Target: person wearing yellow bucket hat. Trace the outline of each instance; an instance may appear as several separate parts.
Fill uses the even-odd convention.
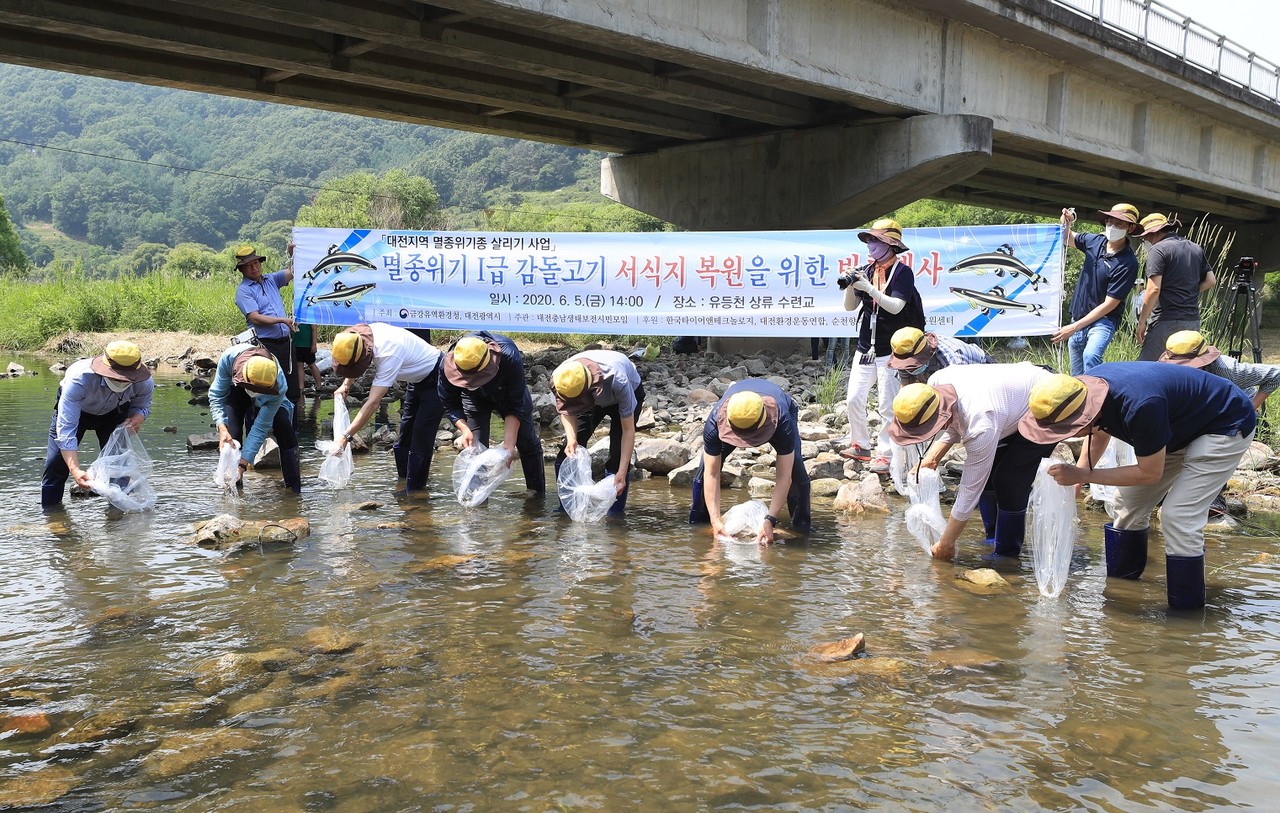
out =
[[[892,446],[886,429],[892,418],[891,403],[899,388],[898,375],[887,366],[892,353],[891,338],[896,331],[907,326],[924,330],[925,318],[922,302],[914,282],[915,276],[909,265],[897,257],[908,250],[902,239],[902,228],[894,219],[884,218],[874,222],[871,228],[859,232],[858,236],[866,245],[870,263],[839,278],[838,284],[844,291],[844,309],[860,312],[857,344],[848,381],[846,402],[850,447],[842,453],[845,457],[870,463],[871,471],[888,473],[888,456]],[[867,408],[873,386],[877,391],[878,406],[881,417],[880,431],[873,445],[867,420]]]
[[[935,558],[951,559],[955,555],[957,541],[976,508],[981,512],[987,543],[994,545],[996,555],[1019,557],[1025,535],[1025,513],[1039,462],[1052,453],[1057,443],[1037,443],[1021,435],[1018,427],[1034,385],[1053,374],[1044,368],[1026,362],[1014,364],[964,365],[947,367],[931,376],[927,384],[915,383],[904,386],[894,400],[890,435],[898,445],[934,441],[920,458],[920,467],[935,469],[955,443],[963,443],[967,456],[947,526],[930,551]]]
[[[1202,334],[1194,330],[1185,330],[1173,334],[1166,340],[1165,351],[1157,361],[1183,365],[1200,369],[1228,380],[1248,393],[1252,393],[1251,400],[1255,410],[1259,410],[1270,394],[1280,388],[1280,366],[1245,362],[1221,353],[1216,347],[1210,344]]]
[[[990,364],[994,361],[980,345],[968,343],[953,337],[926,333],[917,327],[904,327],[894,333],[890,342],[892,354],[887,363],[888,367],[897,374],[900,386],[915,383],[924,383],[935,373],[952,366],[971,364]]]
[[[1164,350],[1166,340],[1176,332],[1185,330],[1196,331],[1200,328],[1199,295],[1216,284],[1216,276],[1209,266],[1203,250],[1199,245],[1178,233],[1182,225],[1176,216],[1172,219],[1161,213],[1153,213],[1142,219],[1140,237],[1146,245],[1145,284],[1136,321],[1136,336],[1141,346],[1139,361],[1157,361]]]
[[[272,354],[260,346],[249,344],[235,344],[220,355],[208,393],[211,417],[217,429],[220,448],[243,439],[240,451],[240,468],[242,473],[252,465],[268,435],[273,435],[279,448],[282,477],[287,488],[295,493],[301,491],[301,481],[298,442],[293,419],[294,404],[286,398],[287,384],[284,372]]]
[[[1104,234],[1077,233],[1071,229],[1076,220],[1075,210],[1063,208],[1061,219],[1065,232],[1065,241],[1085,254],[1082,269],[1074,290],[1070,310],[1071,322],[1054,333],[1051,340],[1055,343],[1068,342],[1071,375],[1085,374],[1102,362],[1103,355],[1120,323],[1123,313],[1122,305],[1134,285],[1138,271],[1138,259],[1129,244],[1129,238],[1139,230],[1137,208],[1127,203],[1118,203],[1108,211],[1099,211],[1104,228]]]
[[[334,392],[334,397],[345,399],[355,381],[372,366],[374,373],[367,396],[343,437],[338,440],[331,454],[340,455],[350,440],[375,416],[385,396],[398,381],[405,384],[405,393],[402,403],[398,438],[393,451],[399,478],[404,480],[407,493],[425,488],[435,447],[436,437],[444,411],[440,400],[438,382],[443,356],[442,352],[406,328],[376,322],[369,324],[358,324],[336,334],[332,343],[333,370],[345,380]]]
[[[149,415],[154,388],[151,372],[142,362],[141,351],[135,343],[128,341],[112,341],[99,356],[74,362],[65,373],[58,390],[41,484],[41,504],[46,510],[62,505],[67,478],[71,477],[82,488],[89,488],[88,472],[79,465],[79,444],[87,431],[94,430],[101,447],[117,427],[123,425],[135,433]]]
[[[609,450],[605,466],[606,474],[614,476],[617,498],[609,510],[610,515],[619,516],[625,511],[637,416],[644,402],[644,390],[638,369],[626,355],[612,350],[589,350],[574,355],[556,367],[551,376],[553,394],[565,435],[565,442],[557,453],[555,468],[557,476],[566,457],[575,453],[580,443],[586,443],[606,416],[610,421]]]
[[[1087,376],[1054,375],[1035,384],[1019,432],[1035,442],[1054,443],[1072,437],[1086,437],[1076,464],[1054,464],[1047,471],[1060,485],[1103,484],[1117,486],[1114,522],[1103,527],[1107,577],[1138,579],[1146,567],[1150,517],[1157,504],[1161,505],[1161,531],[1164,536],[1168,603],[1173,609],[1197,609],[1205,606],[1205,527],[1208,508],[1250,446],[1256,424],[1256,413],[1244,392],[1226,380],[1185,365],[1142,362],[1118,362],[1099,365]],[[1132,445],[1137,464],[1112,468],[1094,468],[1113,436]]]
[[[511,339],[501,334],[480,330],[459,337],[444,356],[443,373],[439,380],[439,391],[446,415],[458,430],[462,447],[469,447],[477,440],[488,446],[491,416],[495,413],[503,418],[504,430],[502,445],[509,454],[508,461],[519,453],[527,489],[540,498],[546,491],[542,446],[533,412],[532,397],[526,382],[523,356]]]
[[[811,530],[812,523],[809,475],[804,465],[798,426],[798,408],[794,400],[777,385],[765,379],[747,378],[730,385],[720,399],[712,408],[704,424],[702,457],[692,483],[691,524],[710,523],[713,538],[725,532],[720,508],[721,478],[724,458],[736,448],[772,445],[776,455],[776,477],[765,524],[756,540],[762,544],[772,543],[779,515],[784,505],[789,509],[792,529],[807,533]]]

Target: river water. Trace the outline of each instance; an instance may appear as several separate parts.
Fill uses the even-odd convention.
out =
[[[521,498],[518,474],[483,509],[463,510],[448,493],[451,453],[436,457],[428,500],[396,501],[388,453],[357,457],[354,484],[336,493],[318,485],[319,455],[304,438],[304,493],[299,500],[280,489],[277,472],[250,473],[244,498],[225,498],[210,486],[216,454],[186,452],[185,436],[208,430],[208,416],[166,377],[142,436],[156,463],[160,501],[153,513],[112,517],[99,499],[68,499],[66,513],[45,518],[38,509],[38,482],[57,378],[47,373],[0,382],[0,472],[11,496],[0,504],[0,721],[45,719],[47,731],[0,734],[0,807],[48,801],[50,810],[348,811],[417,810],[1210,810],[1275,805],[1280,729],[1280,604],[1274,584],[1280,547],[1274,538],[1222,536],[1209,540],[1210,610],[1167,617],[1161,556],[1138,583],[1106,582],[1100,557],[1100,515],[1088,513],[1066,591],[1056,600],[1039,598],[1029,560],[1000,567],[1015,589],[1000,595],[974,595],[955,583],[956,569],[987,566],[969,533],[956,565],[927,561],[896,515],[845,518],[818,502],[812,538],[763,550],[747,545],[714,546],[706,531],[686,525],[687,497],[659,478],[634,485],[626,522],[583,527]],[[313,533],[297,543],[223,555],[191,546],[192,523],[223,511],[249,518],[307,517]],[[865,631],[869,657],[822,666],[804,655],[810,646]],[[364,499],[384,503],[374,511],[353,510]]]

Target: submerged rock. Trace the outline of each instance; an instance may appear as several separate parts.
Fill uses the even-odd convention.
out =
[[[958,586],[980,595],[1002,592],[1013,589],[1011,584],[994,569],[986,568],[960,570],[955,577]]]
[[[832,642],[819,644],[808,650],[811,656],[823,662],[834,662],[852,659],[865,650],[865,636],[861,632],[851,637]]]
[[[275,520],[243,520],[228,514],[223,514],[196,525],[193,543],[204,548],[226,551],[235,550],[264,543],[290,544],[310,534],[310,524],[305,518],[297,517]]]
[[[0,783],[0,808],[6,809],[15,808],[28,809],[50,805],[62,798],[76,786],[80,780],[74,772],[67,768],[46,766],[36,771],[17,775]]]
[[[348,652],[360,646],[361,642],[347,631],[331,626],[312,627],[303,634],[305,647],[311,651],[323,654],[339,654]]]

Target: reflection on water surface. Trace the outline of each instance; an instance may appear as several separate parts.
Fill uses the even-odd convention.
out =
[[[216,456],[185,451],[185,435],[206,430],[208,418],[177,387],[163,387],[143,436],[159,470],[161,502],[153,514],[111,518],[97,499],[68,500],[68,511],[46,518],[38,512],[38,480],[56,378],[0,380],[0,469],[12,495],[0,508],[5,551],[0,570],[0,806],[49,801],[53,809],[276,810],[817,809],[988,809],[1207,810],[1272,804],[1280,683],[1274,538],[1219,537],[1209,540],[1210,606],[1203,616],[1166,618],[1160,562],[1138,583],[1105,582],[1098,549],[1100,515],[1089,515],[1070,583],[1058,600],[1040,600],[1029,563],[1001,566],[1014,590],[980,597],[955,585],[956,566],[927,562],[897,516],[845,519],[820,508],[811,540],[768,549],[718,544],[683,523],[686,495],[657,479],[634,488],[626,522],[585,528],[517,496],[517,477],[482,510],[464,511],[448,495],[449,454],[436,461],[430,499],[402,503],[392,497],[389,455],[359,457],[353,487],[336,493],[317,486],[318,452],[304,458],[305,493],[298,499],[281,490],[276,473],[250,474],[250,489],[238,501],[220,496],[210,484]],[[191,524],[226,510],[248,518],[305,515],[313,533],[293,546],[270,546],[227,557],[190,546]],[[827,665],[805,657],[810,646],[862,630],[870,657]],[[984,565],[970,537],[958,565]],[[353,509],[368,498],[384,504],[373,512]]]

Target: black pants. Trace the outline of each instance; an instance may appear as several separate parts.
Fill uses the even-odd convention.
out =
[[[444,412],[443,404],[438,393],[438,380],[440,373],[440,364],[429,375],[420,381],[406,385],[406,390],[401,409],[399,435],[394,452],[399,475],[406,479],[406,487],[411,490],[424,488],[426,483],[436,443],[436,438]]]
[[[293,424],[296,431],[298,417],[301,411],[302,401],[301,386],[297,375],[295,355],[292,336],[276,339],[258,338],[258,343],[272,353],[285,376],[287,384],[286,398],[294,404],[293,417]]]
[[[1025,512],[1040,462],[1052,453],[1057,444],[1041,444],[1035,443],[1016,433],[1001,441],[997,448],[992,467],[983,491],[995,491],[997,510],[1007,512]]]
[[[629,465],[631,461],[621,461],[622,424],[618,404],[608,406],[597,406],[575,417],[575,437],[578,445],[585,445],[605,418],[610,419],[609,451],[606,463],[606,470],[612,474],[618,473],[624,465]],[[633,420],[638,416],[644,402],[644,391],[642,383],[635,386],[634,395],[636,403]],[[561,445],[555,461],[555,469],[557,473],[566,457],[565,445]]]
[[[295,491],[300,490],[301,484],[297,434],[292,420],[285,406],[281,405],[273,419],[271,433],[280,449],[282,477],[289,488]],[[226,426],[233,439],[240,442],[256,420],[258,409],[252,398],[242,387],[232,386],[225,402]]]
[[[67,479],[70,475],[69,469],[56,442],[58,401],[61,395],[60,387],[55,400],[54,414],[50,429],[47,453],[41,481],[41,507],[53,507],[62,504]],[[104,414],[96,415],[82,411],[76,430],[76,436],[78,443],[89,430],[93,430],[97,437],[100,449],[106,444],[112,433],[128,416],[129,404],[125,403],[117,410]]]
[[[524,473],[527,488],[539,494],[545,494],[546,488],[542,446],[534,418],[531,395],[526,387],[520,412],[512,413],[521,421],[515,443]],[[488,446],[490,434],[490,422],[494,412],[505,418],[504,413],[487,399],[478,396],[477,392],[463,389],[461,396],[464,415],[469,428],[478,440]]]

